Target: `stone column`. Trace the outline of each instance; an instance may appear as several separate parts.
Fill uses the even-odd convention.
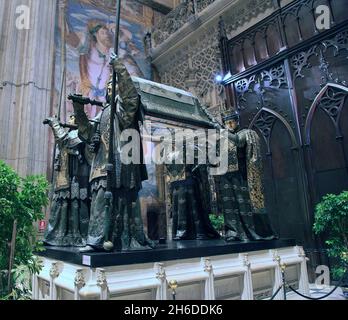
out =
[[[204,292],[204,300],[215,300],[215,296],[214,279],[213,266],[211,261],[210,258],[202,258],[203,268],[204,266],[204,273],[205,271],[208,275],[208,277],[204,285],[205,289]]]
[[[310,296],[309,282],[308,277],[307,264],[308,258],[307,258],[303,248],[298,246],[296,248],[298,252],[299,257],[303,258],[300,264],[300,272],[299,287],[299,291],[303,294],[309,296]]]
[[[97,281],[97,285],[100,289],[100,300],[109,300],[109,293],[108,286],[105,269],[99,268],[96,269]]]
[[[74,300],[81,300],[80,295],[79,293],[82,288],[86,285],[86,281],[84,273],[85,269],[80,268],[76,270],[76,271],[74,283]]]
[[[60,267],[59,262],[53,262],[51,266],[50,273],[50,300],[57,300],[57,288],[55,284],[55,280],[60,274]]]
[[[32,277],[32,300],[39,300],[39,285],[38,278],[37,274],[33,274]]]
[[[10,165],[22,176],[30,174],[46,174],[48,159],[48,140],[49,136],[48,129],[43,126],[42,120],[50,114],[52,80],[54,65],[54,41],[56,6],[56,0],[0,0],[0,141],[0,158]],[[16,25],[20,12],[15,11],[22,5],[28,6],[30,12],[29,21],[29,29],[18,29]]]
[[[155,268],[156,273],[156,277],[159,281],[159,286],[157,287],[156,294],[156,300],[167,300],[167,280],[166,275],[165,268],[163,263],[155,263],[154,270]]]
[[[242,254],[240,257],[245,268],[245,272],[243,276],[243,290],[241,296],[241,300],[252,300],[254,299],[253,290],[252,276],[251,267],[251,263],[249,260],[248,254]]]

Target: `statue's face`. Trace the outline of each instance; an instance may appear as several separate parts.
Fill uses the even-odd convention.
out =
[[[71,115],[69,119],[68,124],[73,125],[75,125],[75,116],[73,115]]]
[[[227,120],[225,124],[227,128],[233,131],[237,130],[238,128],[238,122],[235,120]]]
[[[112,94],[112,83],[110,83],[112,82],[108,83],[107,90],[107,94],[110,98]]]
[[[112,90],[112,82],[110,82],[109,84],[108,82],[107,89],[107,96],[110,100],[111,102]],[[116,95],[118,91],[118,86],[116,83]]]

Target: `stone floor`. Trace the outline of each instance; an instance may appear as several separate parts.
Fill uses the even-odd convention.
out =
[[[334,287],[332,286],[329,287],[325,286],[318,286],[315,284],[310,284],[310,289],[311,297],[316,298],[320,297],[330,292]],[[337,288],[331,295],[321,300],[346,300],[344,296],[341,288]],[[306,299],[292,292],[287,295],[287,299],[290,300],[306,300]]]

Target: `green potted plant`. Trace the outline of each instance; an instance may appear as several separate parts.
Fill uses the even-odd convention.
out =
[[[224,217],[223,215],[211,214],[210,213],[209,218],[210,219],[212,226],[216,229],[214,230],[218,231],[221,236],[223,236],[224,228]]]
[[[37,221],[44,218],[43,211],[43,207],[47,205],[48,201],[47,193],[48,189],[48,184],[46,179],[42,176],[29,176],[25,178],[21,178],[13,169],[0,160],[0,268],[0,299],[8,299],[17,300],[30,298],[30,274],[39,272],[40,266],[34,256],[33,252],[42,250],[42,243],[37,241],[37,229],[35,225]],[[10,286],[7,284],[10,278]]]
[[[341,279],[345,275],[347,275],[348,253],[348,191],[345,191],[338,195],[328,194],[323,197],[322,201],[315,207],[315,220],[313,229],[316,234],[323,234],[325,238],[325,243],[327,247],[328,256],[334,259],[334,264],[331,271],[334,279],[337,280]],[[342,289],[347,299],[347,289],[348,285],[347,281],[347,277],[345,277],[345,281],[342,285]]]

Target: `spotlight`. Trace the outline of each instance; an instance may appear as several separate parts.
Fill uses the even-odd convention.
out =
[[[220,75],[216,75],[215,77],[215,81],[218,83],[222,82],[223,78],[223,76],[219,74]]]

